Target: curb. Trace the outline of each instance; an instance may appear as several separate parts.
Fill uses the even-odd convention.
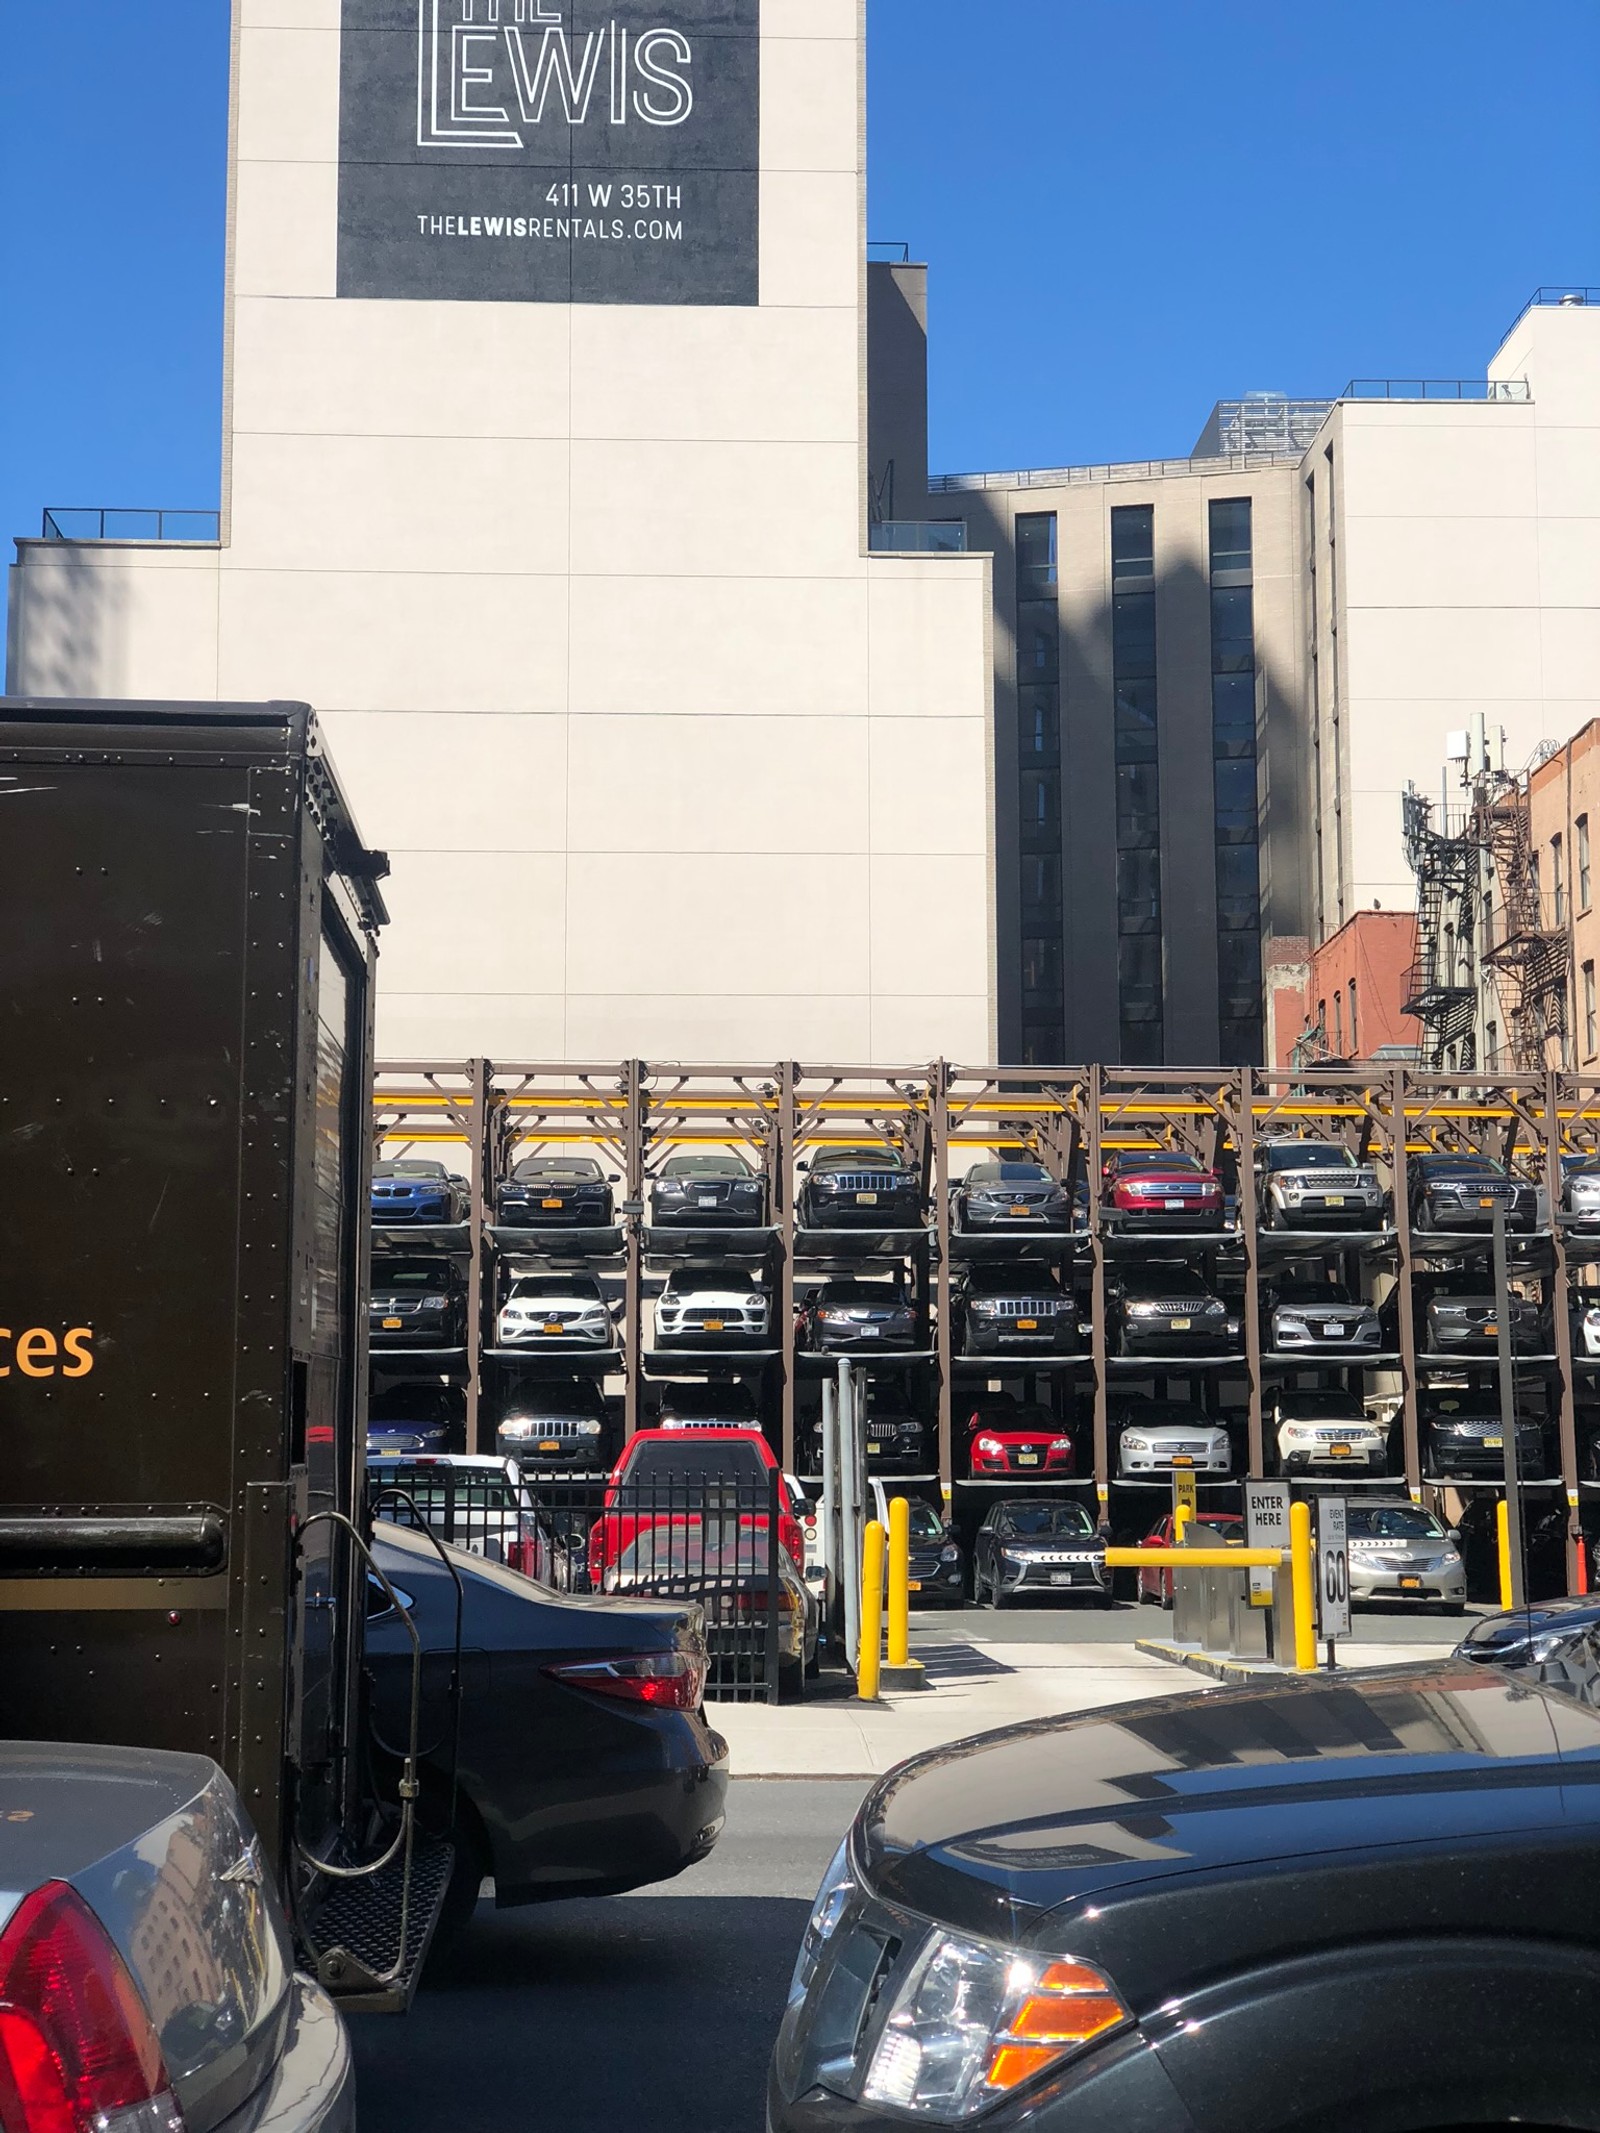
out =
[[[1135,1639],[1134,1649],[1147,1656],[1200,1673],[1216,1681],[1235,1684],[1286,1678],[1289,1671],[1270,1662],[1237,1660],[1192,1650],[1159,1639]]]

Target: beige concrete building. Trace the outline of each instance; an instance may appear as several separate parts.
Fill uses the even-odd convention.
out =
[[[222,519],[216,542],[21,541],[12,587],[8,685],[13,693],[304,699],[319,707],[367,837],[393,855],[380,999],[380,1049],[391,1056],[925,1058],[994,1056],[989,560],[977,555],[869,554],[866,473],[863,0],[434,0],[235,0]]]

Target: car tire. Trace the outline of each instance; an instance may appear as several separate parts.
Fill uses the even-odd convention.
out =
[[[780,1704],[792,1704],[804,1702],[806,1671],[802,1663],[780,1661],[778,1673],[778,1700]]]
[[[1164,1583],[1158,1602],[1164,1612],[1172,1612],[1175,1607],[1175,1593],[1166,1590]]]

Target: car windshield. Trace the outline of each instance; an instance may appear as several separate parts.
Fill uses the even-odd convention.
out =
[[[1348,1421],[1359,1424],[1368,1420],[1365,1410],[1354,1396],[1341,1393],[1312,1393],[1285,1394],[1280,1403],[1279,1416],[1281,1421],[1314,1420]]]
[[[1082,1505],[1064,1504],[1015,1505],[1006,1514],[1005,1524],[1010,1533],[1023,1538],[1093,1535],[1094,1527]]]
[[[882,1146],[873,1147],[862,1146],[827,1151],[814,1159],[813,1170],[873,1168],[899,1170],[904,1166],[898,1152]]]
[[[738,1290],[757,1291],[761,1287],[758,1279],[746,1269],[719,1267],[676,1271],[668,1279],[667,1290],[678,1296],[716,1290]]]
[[[1410,1505],[1368,1505],[1350,1504],[1347,1508],[1347,1534],[1350,1539],[1413,1540],[1442,1540],[1446,1538],[1445,1529],[1431,1513]]]
[[[1277,1288],[1276,1299],[1279,1304],[1304,1305],[1327,1304],[1350,1304],[1352,1300],[1347,1289],[1337,1282],[1284,1282]]]
[[[373,1177],[382,1177],[426,1179],[442,1179],[448,1176],[444,1164],[435,1160],[405,1159],[380,1162],[374,1165]]]
[[[755,1426],[754,1402],[743,1387],[708,1385],[663,1398],[660,1412],[683,1420],[701,1416],[714,1419],[747,1418]]]
[[[1129,1298],[1156,1299],[1175,1297],[1212,1298],[1212,1293],[1199,1273],[1188,1267],[1157,1266],[1131,1272],[1124,1277],[1124,1291]]]
[[[517,1181],[558,1182],[592,1181],[602,1176],[598,1163],[591,1158],[564,1158],[541,1157],[527,1159],[518,1163],[512,1175]]]
[[[1010,1266],[972,1269],[967,1286],[971,1293],[1000,1295],[1058,1293],[1059,1288],[1053,1271],[1045,1265],[1032,1262],[1024,1262]]]
[[[1323,1167],[1354,1168],[1354,1157],[1345,1149],[1336,1145],[1306,1142],[1270,1145],[1263,1151],[1269,1168],[1287,1170]]]
[[[747,1178],[753,1174],[749,1166],[737,1154],[710,1154],[682,1155],[670,1158],[662,1167],[661,1176],[665,1178]]]
[[[1219,1426],[1208,1413],[1190,1404],[1177,1401],[1150,1399],[1124,1408],[1117,1417],[1119,1428],[1139,1430],[1155,1427],[1177,1427],[1206,1430]]]
[[[540,1299],[579,1299],[593,1301],[598,1289],[593,1277],[586,1274],[519,1276],[514,1282],[510,1295],[512,1300],[526,1301]]]
[[[449,1285],[450,1276],[447,1268],[437,1263],[403,1263],[396,1265],[384,1265],[380,1263],[373,1268],[372,1282],[374,1293],[385,1293],[403,1289],[443,1289]]]
[[[1198,1172],[1202,1166],[1191,1156],[1158,1150],[1125,1150],[1118,1153],[1115,1159],[1118,1170],[1156,1167],[1166,1170]]]
[[[909,1508],[909,1534],[912,1541],[938,1541],[944,1537],[945,1528],[942,1520],[928,1503],[908,1500]]]
[[[1009,1183],[1022,1184],[1049,1184],[1053,1182],[1049,1172],[1041,1165],[1030,1162],[991,1162],[977,1165],[967,1173],[966,1183],[973,1184]]]
[[[831,1304],[851,1304],[902,1307],[906,1299],[903,1291],[891,1285],[851,1281],[834,1281],[824,1284],[820,1292],[820,1301]]]
[[[1461,1157],[1425,1158],[1420,1159],[1422,1169],[1428,1178],[1481,1177],[1503,1178],[1506,1174],[1502,1167],[1484,1158]]]

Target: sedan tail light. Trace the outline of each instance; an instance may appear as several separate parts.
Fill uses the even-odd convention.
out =
[[[520,1536],[505,1542],[504,1559],[506,1566],[526,1576],[536,1576],[536,1545],[532,1537]]]
[[[702,1701],[706,1675],[705,1664],[679,1651],[620,1656],[599,1661],[566,1664],[543,1669],[550,1679],[606,1697],[661,1708],[687,1710],[699,1708]]]
[[[183,2133],[183,2115],[172,2096],[155,2028],[121,1959],[96,1917],[67,1884],[52,1881],[25,1897],[0,1939],[0,2121],[8,2133]]]

